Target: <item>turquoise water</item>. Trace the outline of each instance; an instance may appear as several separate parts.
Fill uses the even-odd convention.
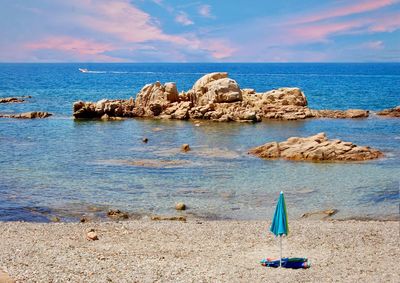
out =
[[[254,124],[202,122],[199,127],[188,121],[156,121],[141,119],[108,122],[94,121],[76,121],[72,119],[72,103],[77,100],[98,100],[104,98],[130,98],[146,83],[176,81],[179,90],[187,90],[203,74],[215,71],[226,71],[244,88],[250,87],[260,91],[286,86],[299,86],[305,93],[312,109],[337,109],[360,108],[374,111],[400,105],[400,64],[0,64],[0,97],[32,95],[24,104],[0,104],[0,112],[15,112],[39,110],[55,113],[51,118],[40,120],[24,120],[0,119],[0,220],[47,221],[53,215],[59,215],[64,221],[77,220],[83,213],[104,215],[104,211],[94,212],[94,207],[102,209],[117,208],[139,214],[175,214],[174,203],[182,200],[189,208],[188,213],[211,218],[263,219],[272,217],[275,202],[281,190],[285,191],[289,217],[298,218],[305,212],[329,208],[339,208],[336,218],[359,217],[385,218],[398,216],[399,211],[400,141],[400,123],[398,119],[380,118],[373,115],[368,119],[354,120],[334,120],[326,119],[282,122],[272,121]],[[329,137],[375,147],[385,152],[385,158],[375,161],[360,163],[304,163],[284,161],[266,161],[247,155],[247,149],[271,141],[280,141],[292,136],[307,136],[325,131]],[[158,160],[173,161],[167,166],[138,167],[136,162],[152,164]],[[192,151],[180,154],[179,148],[184,143],[190,144]],[[77,68],[87,68],[94,73],[80,73]],[[149,141],[146,145],[140,140],[147,136]]]

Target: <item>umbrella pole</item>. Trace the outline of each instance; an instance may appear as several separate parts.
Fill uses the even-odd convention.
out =
[[[282,267],[282,236],[279,236],[280,240],[280,267]]]

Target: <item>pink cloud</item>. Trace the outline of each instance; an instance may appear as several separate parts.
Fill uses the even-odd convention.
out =
[[[112,49],[113,47],[111,44],[101,43],[91,40],[80,39],[71,37],[61,36],[59,37],[50,37],[40,41],[27,43],[24,46],[26,49],[34,51],[41,50],[52,50],[61,51],[66,53],[78,59],[88,59],[96,61],[110,61],[117,62],[122,60],[101,54]]]
[[[210,52],[211,55],[216,59],[224,59],[233,56],[235,52],[237,49],[230,44],[229,42],[222,40],[208,40],[205,44],[205,49]]]
[[[374,50],[379,50],[384,49],[384,45],[383,41],[369,41],[371,42],[367,42],[361,45],[361,47]]]
[[[189,19],[188,15],[184,12],[180,11],[182,12],[179,12],[177,16],[176,15],[175,20],[176,22],[181,24],[185,26],[192,25],[195,23],[190,19]]]
[[[334,34],[342,34],[361,27],[365,26],[366,22],[362,20],[358,20],[356,21],[351,21],[335,23],[323,24],[304,25],[292,27],[288,29],[284,37],[286,42],[294,44],[311,42],[326,41],[328,37]]]
[[[299,23],[310,23],[324,20],[333,18],[346,16],[354,14],[363,13],[379,9],[384,7],[389,6],[399,1],[395,0],[369,0],[367,1],[363,1],[355,4],[328,10],[329,11],[319,11],[313,14],[307,16],[303,16],[303,18],[295,22]]]
[[[391,32],[395,30],[400,28],[400,17],[396,14],[392,14],[390,15],[386,15],[385,18],[382,18],[375,22],[369,27],[369,31],[374,32]]]

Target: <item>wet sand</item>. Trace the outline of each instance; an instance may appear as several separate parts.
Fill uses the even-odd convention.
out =
[[[15,280],[21,282],[124,282],[331,282],[353,282],[357,281],[370,282],[400,282],[398,259],[400,255],[399,239],[400,227],[398,221],[357,221],[353,220],[341,221],[297,220],[289,222],[291,233],[283,242],[283,256],[298,257],[308,257],[312,265],[310,269],[302,270],[276,269],[260,266],[259,261],[264,257],[279,257],[278,241],[268,232],[269,221],[207,221],[190,219],[186,222],[170,221],[154,221],[147,219],[116,222],[78,223],[47,223],[0,222],[0,269],[6,272]],[[92,228],[98,233],[99,241],[88,241],[85,234]]]

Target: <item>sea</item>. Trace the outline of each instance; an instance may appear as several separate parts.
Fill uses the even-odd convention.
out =
[[[108,209],[118,209],[129,212],[134,217],[147,217],[154,214],[171,215],[182,214],[206,219],[267,220],[271,219],[280,192],[284,191],[289,218],[298,220],[304,213],[337,208],[336,219],[362,218],[373,219],[399,219],[400,145],[400,119],[377,117],[376,111],[400,105],[400,63],[309,63],[305,64],[195,63],[102,64],[98,63],[50,64],[2,64],[0,66],[0,97],[30,96],[25,103],[0,104],[0,113],[16,113],[30,111],[47,111],[54,114],[50,118],[29,120],[15,119],[0,119],[0,221],[49,222],[55,215],[63,221],[78,221],[82,216],[104,218]],[[370,117],[363,119],[313,119],[294,121],[266,121],[258,123],[229,123],[139,119],[129,119],[121,121],[77,120],[72,119],[72,105],[76,100],[95,101],[102,99],[127,99],[134,96],[146,84],[156,82],[176,82],[179,91],[190,89],[197,79],[210,72],[226,72],[244,88],[254,88],[258,93],[281,87],[299,87],[304,91],[311,109],[349,109],[354,108],[370,110]],[[280,160],[263,160],[247,154],[250,148],[272,141],[282,141],[294,136],[303,137],[316,134],[324,131],[329,138],[347,141],[376,148],[384,152],[384,158],[372,161],[344,163],[311,163]],[[188,209],[184,212],[175,211],[176,202],[184,202]],[[192,150],[186,154],[179,151],[182,144],[189,144]],[[87,68],[90,72],[82,73],[77,68]],[[148,138],[148,143],[141,142],[144,137]]]

